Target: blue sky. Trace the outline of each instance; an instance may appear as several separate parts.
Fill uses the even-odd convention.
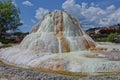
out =
[[[34,25],[38,22],[39,22],[43,15],[50,11],[54,11],[55,9],[64,10],[68,11],[69,12],[78,18],[80,22],[81,23],[83,28],[86,29],[90,27],[101,27],[105,26],[112,25],[120,23],[120,4],[119,6],[120,0],[12,0],[14,4],[15,4],[20,8],[21,12],[21,21],[24,23],[22,24],[24,25],[20,26],[20,30],[24,32],[29,32],[33,25]]]

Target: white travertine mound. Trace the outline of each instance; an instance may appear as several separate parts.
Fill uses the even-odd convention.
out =
[[[40,23],[39,23],[33,27],[29,35],[26,36],[20,44],[20,45],[8,48],[2,49],[0,49],[0,60],[2,60],[8,62],[17,66],[25,66],[30,67],[39,68],[57,71],[61,71],[78,72],[92,73],[105,72],[115,72],[119,70],[120,68],[120,59],[117,55],[116,54],[114,57],[116,58],[117,57],[117,61],[109,60],[109,53],[111,56],[111,52],[110,52],[113,48],[109,47],[112,45],[99,45],[94,42],[81,28],[81,26],[77,19],[73,16],[64,11],[55,11],[50,13],[49,13],[43,17],[43,18]],[[101,49],[104,48],[109,49],[105,51],[90,51],[90,49],[93,50],[97,50]],[[119,44],[118,46],[114,46],[114,48],[120,48]],[[118,55],[120,52],[117,52]]]
[[[64,11],[55,11],[50,13],[49,13],[45,16],[43,18],[40,23],[39,23],[32,28],[31,32],[32,33],[25,37],[25,39],[21,42],[20,47],[20,48],[32,50],[39,52],[49,52],[53,53],[68,52],[77,51],[86,50],[90,48],[91,47],[95,47],[96,44],[95,43],[90,37],[86,35],[84,31],[82,30],[80,25],[76,18]]]

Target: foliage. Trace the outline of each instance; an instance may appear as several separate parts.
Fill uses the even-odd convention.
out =
[[[95,38],[93,39],[97,42],[107,42],[107,38]]]
[[[0,46],[0,49],[3,48],[11,47],[11,44],[5,44],[2,46]]]
[[[20,16],[20,11],[18,7],[13,3],[12,2],[11,0],[2,0],[4,1],[0,1],[0,37],[4,35],[5,33],[6,35],[6,31],[10,30],[14,31],[18,29],[18,26],[22,25],[20,18],[19,14]]]
[[[0,42],[4,43],[2,44],[15,43],[20,43],[23,39],[28,33],[27,31],[27,33],[19,32],[13,32],[15,33],[10,33],[5,35],[5,37],[1,37],[0,40]]]
[[[107,40],[109,42],[114,42],[116,37],[118,36],[118,33],[112,33],[108,35]]]
[[[102,34],[96,35],[93,39],[98,42],[115,42],[115,38],[120,34],[116,33],[111,33],[109,34]]]
[[[4,43],[3,44],[13,43],[17,42],[13,39],[8,39],[0,38],[0,42]]]

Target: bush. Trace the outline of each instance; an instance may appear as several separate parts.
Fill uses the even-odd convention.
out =
[[[118,33],[112,33],[107,36],[107,41],[110,42],[114,42],[116,37],[118,36]]]
[[[15,43],[15,40],[13,39],[7,39],[1,38],[0,41],[1,42],[4,44],[13,43]]]
[[[107,38],[95,38],[94,40],[97,42],[107,42]]]

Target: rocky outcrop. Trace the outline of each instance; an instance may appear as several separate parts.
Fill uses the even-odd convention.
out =
[[[120,74],[114,74],[110,75],[112,74],[109,75],[105,74],[107,75],[97,76],[83,76],[85,75],[81,76],[75,76],[77,77],[73,76],[70,76],[60,75],[52,73],[37,72],[32,70],[20,68],[15,67],[6,65],[4,64],[0,64],[0,80],[120,80],[120,76],[119,76]]]
[[[118,25],[114,25],[105,27],[100,27],[90,28],[87,30],[85,31],[89,34],[88,35],[95,37],[97,35],[101,35],[105,34],[116,33],[120,34],[120,24],[116,24]]]

